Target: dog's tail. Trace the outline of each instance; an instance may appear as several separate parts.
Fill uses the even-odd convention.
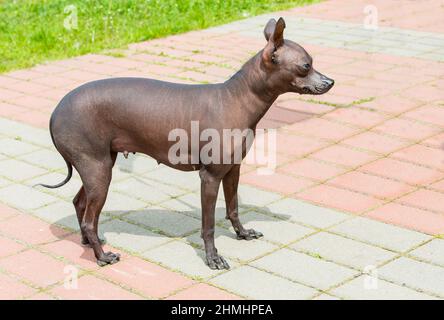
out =
[[[64,185],[69,182],[72,176],[73,171],[72,164],[62,155],[66,163],[68,170],[68,174],[66,178],[61,182],[55,185],[40,184],[36,184],[32,187],[41,186],[52,189],[57,188],[58,188]],[[53,143],[56,148],[57,149],[58,149],[56,144],[54,138],[52,130],[52,124],[53,122],[54,112],[51,117],[50,122],[49,129],[51,138]]]

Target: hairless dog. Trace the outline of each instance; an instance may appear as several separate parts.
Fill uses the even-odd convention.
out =
[[[57,188],[67,183],[72,175],[72,166],[78,171],[83,184],[73,201],[80,226],[82,243],[91,246],[99,265],[112,264],[120,260],[120,254],[109,252],[105,253],[98,235],[98,219],[105,202],[112,175],[112,169],[118,153],[138,152],[143,153],[170,167],[185,171],[199,171],[201,182],[202,229],[201,234],[204,242],[207,264],[212,269],[228,269],[229,265],[223,257],[218,254],[214,241],[215,219],[215,205],[219,187],[222,181],[226,205],[226,218],[230,220],[238,238],[249,240],[263,236],[260,232],[250,229],[245,229],[239,220],[237,192],[239,180],[240,163],[205,163],[201,161],[184,163],[172,163],[167,155],[174,142],[168,138],[171,131],[178,128],[190,133],[192,121],[199,121],[199,131],[210,128],[220,133],[225,129],[255,130],[257,124],[279,95],[288,92],[303,94],[323,94],[333,86],[334,81],[314,70],[311,56],[298,44],[283,38],[285,23],[281,17],[277,22],[273,18],[268,22],[264,30],[266,46],[247,62],[240,70],[224,83],[201,85],[178,84],[143,78],[116,78],[94,81],[83,85],[68,93],[60,102],[52,114],[50,122],[50,133],[55,146],[68,165],[68,176],[64,181],[54,186],[42,185],[51,188]],[[244,140],[242,144],[242,157],[249,150]],[[190,152],[186,157],[192,157]]]

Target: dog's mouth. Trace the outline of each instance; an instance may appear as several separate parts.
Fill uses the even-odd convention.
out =
[[[302,95],[303,94],[318,95],[323,94],[329,91],[333,86],[333,84],[328,84],[322,83],[324,84],[309,86],[305,86],[300,89]]]

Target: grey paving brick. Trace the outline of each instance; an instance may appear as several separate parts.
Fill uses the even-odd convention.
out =
[[[313,205],[294,199],[290,199],[286,198],[267,206],[269,212],[283,219],[287,219],[291,221],[300,223],[318,228],[325,228],[340,222],[350,217],[349,215],[333,210]]]
[[[45,149],[40,149],[40,150],[20,156],[19,158],[33,165],[53,170],[62,169],[66,168],[66,164],[61,155],[56,152]]]
[[[180,241],[173,241],[166,244],[143,253],[142,256],[152,261],[158,262],[171,269],[179,271],[193,277],[208,278],[216,275],[222,272],[221,270],[212,270],[206,265],[204,252],[202,250]],[[235,267],[236,263],[228,259],[227,260],[231,267]]]
[[[18,139],[6,138],[2,138],[4,139],[0,139],[0,147],[1,145],[0,152],[2,154],[13,157],[23,154],[29,153],[34,151],[38,149],[38,147],[28,143],[26,143]]]
[[[247,185],[239,185],[238,192],[239,201],[239,205],[246,207],[259,208],[263,207],[272,202],[282,198],[282,196],[276,193],[264,191]]]
[[[326,259],[359,269],[363,269],[369,265],[378,265],[395,257],[395,253],[376,247],[325,232],[321,232],[300,241],[291,246],[291,247],[300,251],[307,252],[318,255]]]
[[[156,180],[162,183],[169,184],[185,190],[196,190],[200,189],[200,180],[198,172],[187,172],[176,170],[165,166],[161,166],[157,169],[149,172],[143,175],[150,179]]]
[[[35,209],[47,204],[54,202],[59,199],[52,196],[42,192],[38,191],[34,188],[28,187],[23,185],[13,184],[0,189],[0,201],[17,208],[27,210]]]
[[[237,240],[236,235],[228,230],[216,226],[215,233],[215,243],[219,253],[224,256],[235,258],[242,261],[247,261],[261,256],[278,248],[279,247],[261,240],[252,240],[248,241],[244,240]],[[202,247],[203,245],[203,241],[200,236],[200,231],[199,231],[186,238],[187,240]]]
[[[46,221],[60,225],[76,231],[79,230],[79,225],[74,207],[71,202],[63,201],[59,201],[37,209],[32,213]],[[103,220],[103,214],[99,217]]]
[[[369,279],[367,275],[363,275],[348,282],[343,285],[329,291],[335,295],[344,299],[369,300],[407,300],[412,299],[416,300],[423,299],[435,299],[434,297],[414,290],[379,279]],[[372,283],[372,281],[376,281],[376,285],[374,288],[372,285],[368,286],[368,283]]]
[[[151,180],[144,178],[136,177],[132,177],[132,178],[121,181],[113,185],[113,190],[116,190],[126,194],[132,197],[138,198],[144,201],[155,204],[164,201],[168,199],[185,193],[184,189],[180,189],[175,187],[162,184],[156,181]]]
[[[123,194],[118,193],[114,191],[108,192],[108,194],[103,211],[108,211],[112,212],[121,211],[129,211],[141,209],[147,207],[147,204],[141,201]]]
[[[282,220],[252,211],[240,216],[240,219],[245,228],[250,229],[254,229],[263,233],[264,239],[281,245],[286,244],[301,238],[311,233],[315,232],[315,230]],[[230,221],[224,219],[224,226],[230,228],[231,232],[235,233]]]
[[[260,268],[291,279],[304,284],[323,290],[325,290],[342,282],[358,273],[354,270],[317,258],[312,257],[306,254],[296,252],[284,248],[255,261],[249,264]]]
[[[113,220],[107,221],[99,226],[99,234],[105,238],[110,245],[121,248],[127,251],[135,253],[140,253],[152,248],[160,245],[170,240],[168,237],[162,236],[140,227],[117,219],[111,219]]]
[[[379,276],[401,285],[406,285],[412,288],[421,290],[427,293],[434,293],[444,298],[444,268],[407,258],[402,257],[380,268],[378,272]]]
[[[36,167],[21,161],[11,159],[9,160],[0,161],[0,175],[10,179],[14,181],[20,181],[34,177],[46,173],[46,170]]]
[[[429,242],[410,252],[409,254],[420,259],[444,266],[444,240],[437,238]]]
[[[12,182],[11,181],[0,177],[0,188],[10,184],[12,184]]]
[[[340,300],[340,298],[335,297],[331,295],[326,294],[322,294],[318,296],[313,299],[314,300]]]
[[[174,199],[171,199],[161,203],[160,206],[189,215],[197,219],[201,219],[201,204],[200,195],[196,193],[190,193],[183,196],[178,197]],[[217,200],[216,205],[216,221],[220,221],[225,219],[226,212],[224,200]]]
[[[290,281],[269,273],[247,266],[243,266],[241,267],[218,276],[210,280],[211,283],[224,288],[235,293],[250,299],[265,299],[269,300],[280,299],[305,299],[309,298],[317,293],[317,290]]]
[[[116,162],[116,167],[121,171],[130,173],[135,174],[142,174],[157,168],[159,168],[158,163],[152,158],[146,155],[140,154],[135,155],[131,153],[129,154],[127,160],[122,153],[119,153]]]
[[[201,221],[191,217],[177,212],[158,207],[150,207],[145,210],[131,213],[125,216],[125,218],[148,227],[152,230],[159,230],[164,233],[171,236],[182,236],[191,232],[200,229]]]
[[[48,130],[38,129],[28,125],[4,118],[0,118],[0,133],[1,133],[12,138],[19,138],[25,142],[30,142],[41,146],[48,147],[52,147],[52,142]]]
[[[49,189],[42,187],[36,187],[37,190],[41,190],[56,196],[63,198],[68,201],[72,201],[74,197],[78,192],[82,184],[76,172],[74,170],[73,176],[69,182],[63,186],[59,188],[53,189]],[[61,173],[55,172],[50,172],[50,173],[33,178],[25,181],[24,184],[31,186],[41,183],[52,185],[57,184],[61,182],[65,179],[67,174],[65,172]]]
[[[417,232],[401,228],[365,218],[358,217],[344,222],[332,228],[331,231],[333,231],[347,236],[352,238],[393,250],[403,252],[431,238],[430,236]]]

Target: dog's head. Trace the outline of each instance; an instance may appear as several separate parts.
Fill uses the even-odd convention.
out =
[[[269,81],[278,86],[282,92],[294,92],[302,94],[307,94],[316,95],[325,93],[331,89],[334,84],[334,80],[329,78],[315,70],[313,67],[313,59],[301,46],[294,42],[283,38],[283,34],[285,26],[285,22],[282,17],[277,21],[274,19],[269,20],[264,30],[265,37],[268,42],[262,53],[262,64],[268,75]]]

